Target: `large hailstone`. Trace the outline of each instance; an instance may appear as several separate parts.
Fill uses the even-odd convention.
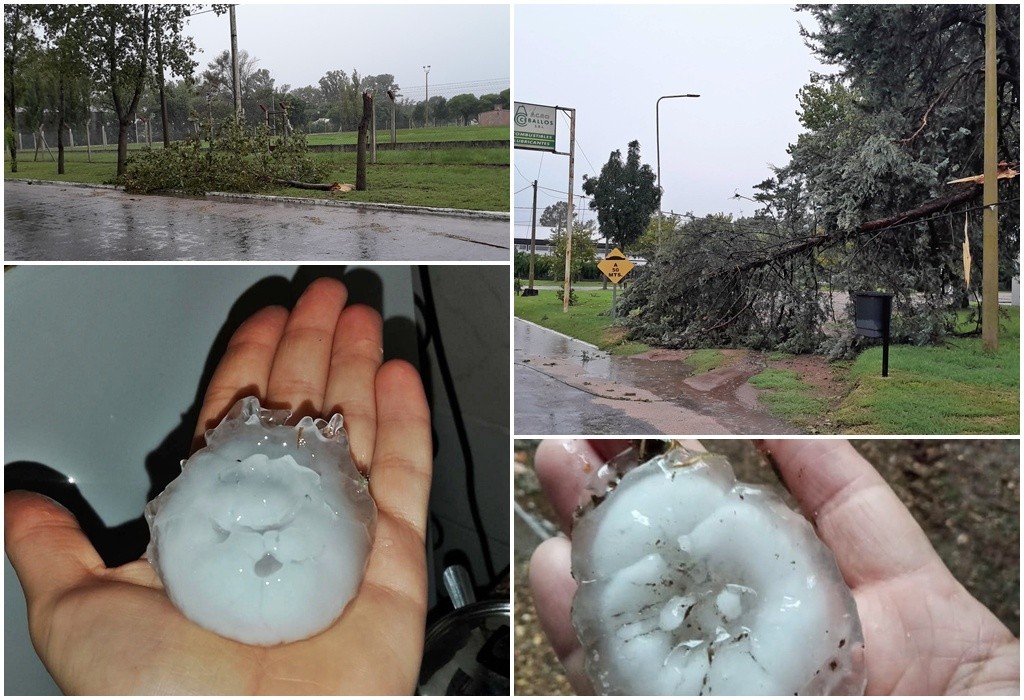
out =
[[[771,488],[738,483],[726,458],[674,449],[634,469],[636,453],[627,453],[599,470],[589,487],[573,528],[572,567],[578,585],[571,616],[585,653],[585,667],[596,691],[606,694],[745,695],[862,694],[866,683],[862,631],[854,600],[829,549],[819,540],[807,519],[789,509]]]
[[[336,620],[361,584],[377,513],[366,482],[352,462],[341,415],[336,414],[328,421],[304,417],[295,426],[285,426],[291,411],[262,409],[257,399],[249,396],[237,402],[220,424],[206,433],[207,446],[182,463],[182,472],[144,511],[152,536],[146,555],[161,578],[172,602],[192,621],[223,636],[249,644],[271,645],[304,639],[322,631]]]

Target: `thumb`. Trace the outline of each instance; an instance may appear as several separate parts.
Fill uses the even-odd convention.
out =
[[[69,511],[45,496],[27,491],[12,491],[5,494],[5,549],[23,587],[29,607],[54,599],[105,567],[102,560],[82,531],[77,520]]]

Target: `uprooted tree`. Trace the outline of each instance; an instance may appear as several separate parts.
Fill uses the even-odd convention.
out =
[[[840,67],[835,75],[817,76],[799,93],[801,122],[806,130],[790,148],[791,162],[756,187],[757,213],[752,218],[706,217],[680,226],[654,254],[650,264],[636,271],[621,308],[632,337],[677,347],[736,345],[796,352],[823,350],[836,357],[849,351],[853,342],[846,301],[851,291],[887,290],[894,293],[894,335],[900,342],[935,343],[954,329],[955,312],[976,295],[978,274],[972,275],[972,288],[965,287],[963,242],[966,228],[972,259],[981,260],[980,186],[947,182],[982,172],[984,6],[873,6],[829,5],[800,8],[814,15],[821,30],[804,34],[809,46],[826,62]],[[999,157],[1015,166],[1019,155],[1019,5],[998,7],[999,79]],[[1000,181],[1000,277],[1004,284],[1018,271],[1019,229],[1019,180]]]

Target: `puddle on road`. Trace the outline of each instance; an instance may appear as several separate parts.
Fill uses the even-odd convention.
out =
[[[586,344],[516,319],[515,327],[515,363],[524,365],[567,383],[576,389],[601,398],[650,402],[649,395],[678,407],[709,417],[738,434],[786,434],[798,432],[794,427],[770,415],[755,402],[756,392],[745,381],[763,368],[748,360],[740,359],[727,380],[706,391],[699,391],[685,383],[693,374],[691,368],[680,360],[661,360],[613,356]]]

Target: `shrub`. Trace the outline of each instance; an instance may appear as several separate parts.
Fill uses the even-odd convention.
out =
[[[144,151],[130,157],[121,183],[128,192],[149,193],[164,190],[182,190],[190,194],[200,194],[211,191],[256,192],[273,187],[275,179],[318,181],[328,176],[329,167],[308,154],[304,133],[291,134],[287,142],[282,137],[271,137],[265,124],[254,130],[229,120],[223,123],[211,145],[205,148],[198,139],[192,138],[173,144],[169,148]]]

